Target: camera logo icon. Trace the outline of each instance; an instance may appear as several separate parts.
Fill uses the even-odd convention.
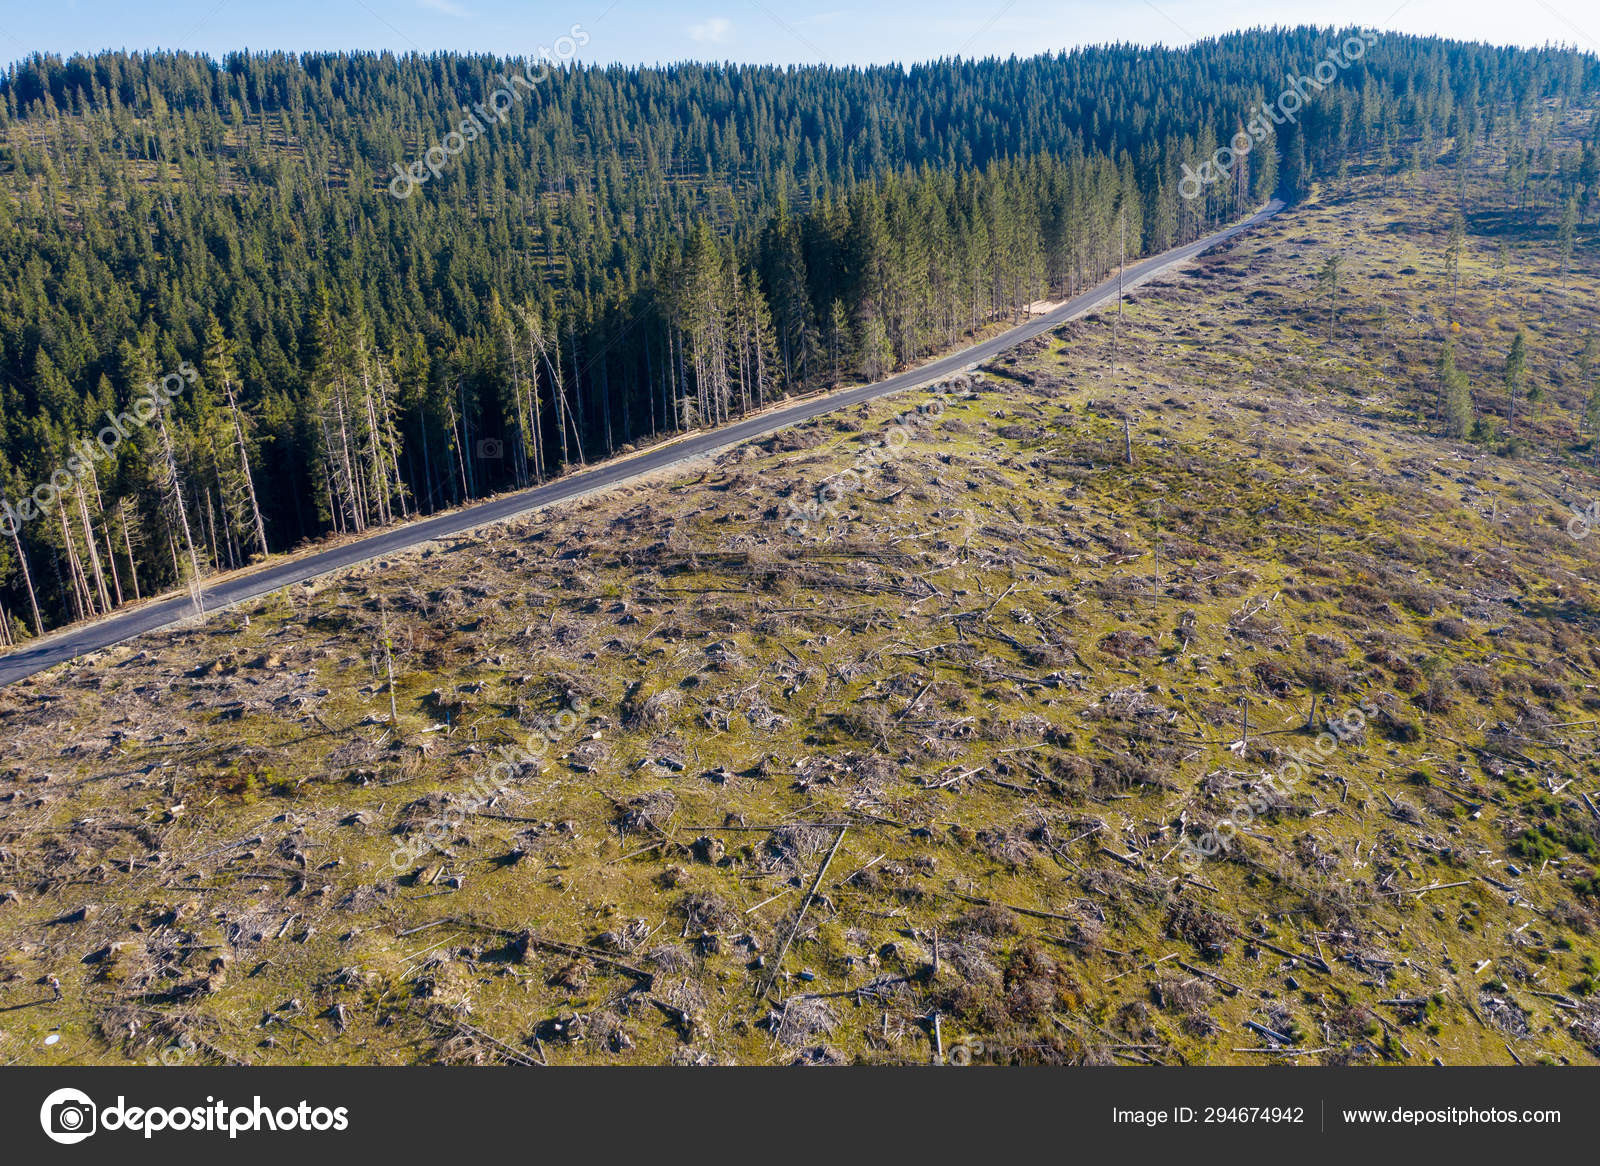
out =
[[[1579,541],[1600,529],[1600,501],[1595,501],[1587,509],[1574,505],[1570,506],[1575,516],[1565,526],[1570,537]]]
[[[948,1064],[960,1067],[968,1066],[981,1059],[987,1050],[985,1044],[980,1040],[963,1038],[952,1047],[947,1059]]]
[[[59,1144],[76,1144],[93,1135],[97,1128],[97,1106],[87,1095],[77,1089],[63,1088],[53,1092],[45,1099],[40,1112],[41,1124],[46,1135]]]
[[[476,444],[477,455],[480,459],[489,460],[498,460],[504,458],[504,446],[502,440],[495,438],[480,439]]]

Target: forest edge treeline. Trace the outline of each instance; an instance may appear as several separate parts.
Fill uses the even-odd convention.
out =
[[[1179,196],[1183,168],[1210,159],[1268,94],[1349,31],[1277,28],[1233,35],[1174,50],[1115,45],[1031,58],[852,69],[698,65],[559,68],[434,183],[401,201],[383,189],[393,159],[413,157],[511,62],[489,56],[360,54],[129,54],[27,59],[0,76],[0,487],[11,502],[49,480],[101,417],[186,360],[201,370],[194,387],[62,491],[60,505],[0,538],[0,636],[12,640],[331,533],[350,533],[541,480],[663,434],[724,422],[783,396],[881,376],[1026,312],[1029,303],[1086,288],[1129,258],[1191,240],[1276,194],[1292,200],[1354,168],[1425,171],[1496,133],[1509,141],[1541,103],[1594,93],[1600,68],[1592,55],[1388,35],[1195,199]],[[1574,158],[1557,160],[1562,190],[1587,215],[1596,195],[1595,133]]]

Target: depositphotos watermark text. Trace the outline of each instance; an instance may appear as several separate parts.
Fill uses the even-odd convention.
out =
[[[394,162],[395,176],[388,185],[388,193],[397,200],[406,200],[431,177],[439,178],[450,158],[463,152],[468,144],[486,136],[493,126],[506,122],[510,109],[549,77],[552,66],[559,67],[575,55],[578,49],[588,44],[590,37],[580,24],[573,24],[567,34],[556,38],[554,50],[540,45],[534,56],[541,62],[536,69],[525,69],[523,73],[494,77],[501,85],[489,93],[484,101],[464,105],[459,112],[467,115],[439,141],[431,145],[419,159],[406,166]]]

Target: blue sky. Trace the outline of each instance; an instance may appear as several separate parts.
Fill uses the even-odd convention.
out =
[[[1600,17],[1591,0],[1377,0],[1345,0],[1339,4],[1226,0],[901,0],[873,4],[796,0],[561,0],[549,4],[508,0],[46,0],[9,0],[0,7],[0,61],[8,62],[38,50],[62,53],[117,48],[180,48],[218,55],[232,49],[306,49],[481,50],[529,56],[577,23],[591,35],[580,59],[634,63],[692,59],[851,64],[923,60],[948,55],[1030,54],[1081,44],[1118,40],[1180,44],[1227,30],[1264,24],[1345,23],[1527,45],[1556,40],[1600,53]]]

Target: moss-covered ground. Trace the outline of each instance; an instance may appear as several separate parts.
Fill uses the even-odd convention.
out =
[[[0,1060],[25,1063],[721,1063],[993,1061],[1207,1063],[1594,1063],[1600,1050],[1600,699],[1596,538],[1569,533],[1574,513],[1597,499],[1578,354],[1598,312],[1592,225],[1564,275],[1548,210],[1509,208],[1489,159],[1469,186],[1467,246],[1453,290],[1444,270],[1454,177],[1351,178],[1131,298],[1115,335],[1105,312],[997,361],[801,532],[786,519],[930,393],[843,412],[686,470],[340,574],[0,690]],[[1485,424],[1476,443],[1441,437],[1433,367],[1450,330]],[[1540,397],[1507,429],[1500,365],[1516,329],[1525,329]],[[1221,829],[1229,844],[1194,864],[1181,844]],[[1323,723],[1361,706],[1360,730],[1318,740]],[[1342,257],[1336,297],[1318,277],[1331,254]]]

